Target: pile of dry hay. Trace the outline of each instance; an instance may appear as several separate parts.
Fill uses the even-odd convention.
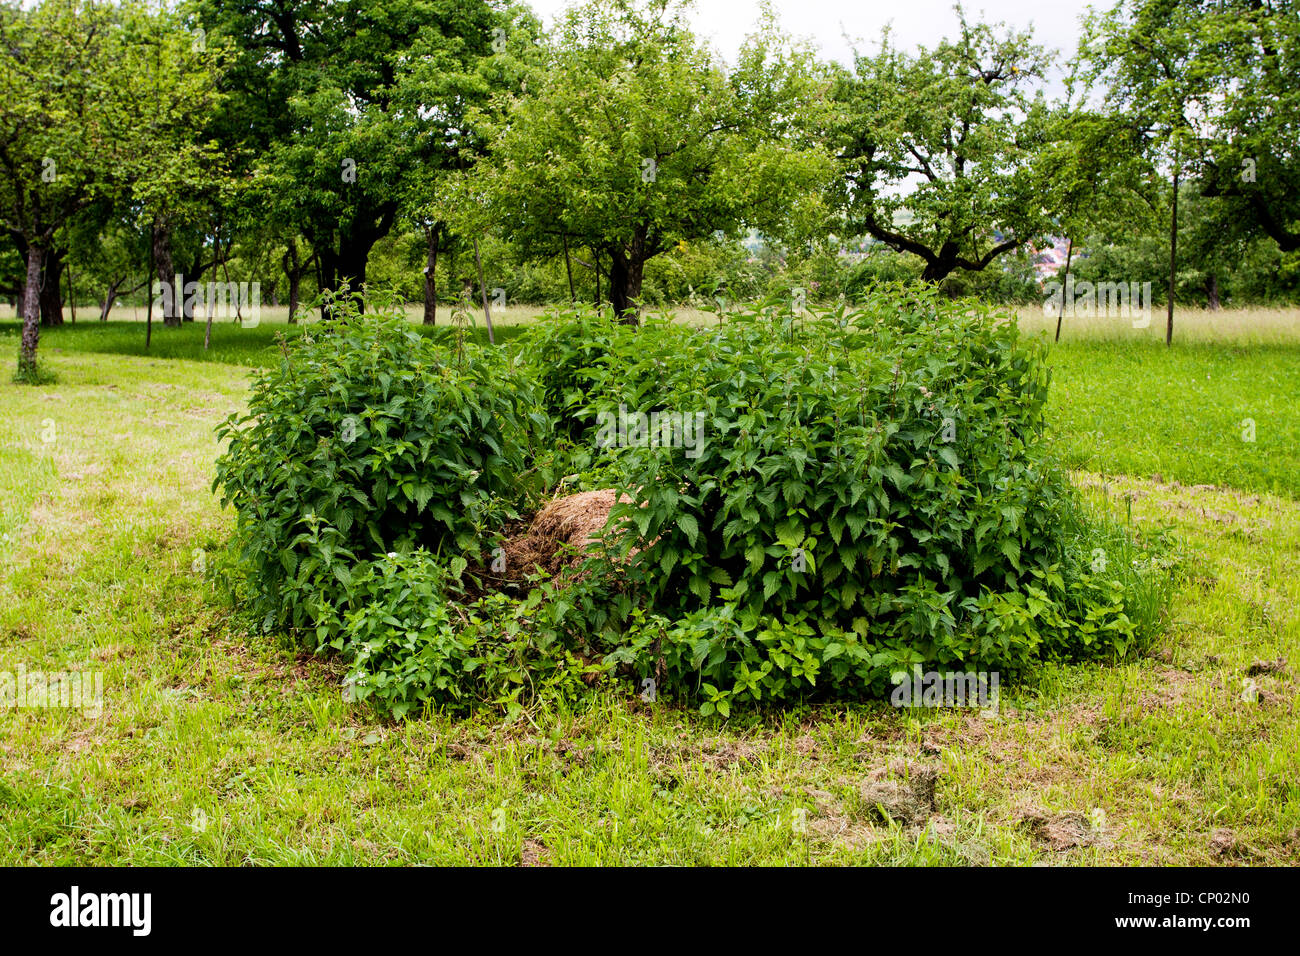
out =
[[[520,534],[509,536],[504,543],[505,579],[519,583],[540,570],[555,575],[578,568],[588,556],[588,547],[596,541],[606,526],[611,511],[617,502],[631,500],[625,495],[620,499],[614,489],[602,489],[557,498],[545,505],[526,526],[520,525]]]

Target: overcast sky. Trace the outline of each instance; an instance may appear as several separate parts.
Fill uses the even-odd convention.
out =
[[[896,44],[908,50],[956,33],[957,21],[952,0],[771,0],[786,32],[813,40],[825,56],[850,65],[854,40],[865,51],[874,52],[884,27],[891,23]],[[1058,48],[1069,56],[1077,46],[1078,16],[1088,5],[1088,0],[966,0],[967,19],[1009,23],[1021,28],[1033,25],[1036,41],[1049,48]],[[728,60],[733,60],[743,39],[756,23],[759,8],[757,0],[695,0],[692,20],[698,33],[707,37]],[[570,0],[529,0],[532,7],[549,25]],[[1113,5],[1113,0],[1097,3],[1103,9]]]

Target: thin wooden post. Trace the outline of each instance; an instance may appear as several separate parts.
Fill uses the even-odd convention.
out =
[[[493,327],[483,269],[477,236],[474,236],[474,249],[483,306],[485,314],[485,320],[490,344],[495,344]]]

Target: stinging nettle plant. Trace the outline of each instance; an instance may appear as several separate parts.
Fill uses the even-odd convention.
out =
[[[706,715],[757,703],[881,697],[892,673],[914,667],[1000,672],[1005,680],[1045,659],[1121,658],[1145,647],[1157,627],[1169,584],[1160,540],[1145,542],[1086,513],[1043,439],[1048,373],[1039,350],[984,306],[900,287],[875,290],[856,308],[794,310],[788,295],[729,312],[717,326],[691,327],[653,316],[641,329],[623,324],[612,310],[559,309],[502,349],[483,349],[449,329],[421,335],[392,309],[362,320],[349,297],[330,304],[337,319],[313,329],[255,384],[248,415],[227,421],[217,484],[237,512],[231,579],[238,597],[266,628],[306,635],[349,660],[348,696],[400,717],[434,706],[463,712],[484,705],[515,715],[533,703],[580,699],[606,680],[621,680],[634,693],[653,680],[657,699],[695,702]],[[564,487],[614,489],[620,502],[577,572],[496,591],[478,579],[509,523]],[[626,408],[655,421],[686,410],[702,416],[703,443],[605,442],[598,424]],[[1115,558],[1097,566],[1097,549]]]
[[[214,487],[237,512],[237,561],[254,583],[246,597],[268,628],[315,629],[322,642],[338,631],[340,607],[350,606],[356,566],[388,553],[427,549],[458,574],[488,551],[505,522],[514,517],[525,496],[533,444],[546,441],[550,422],[538,411],[531,384],[504,353],[464,342],[457,330],[440,331],[436,338],[415,331],[396,308],[361,317],[355,295],[329,296],[330,321],[314,327],[254,382],[247,415],[228,418],[218,432],[230,444],[218,463]]]

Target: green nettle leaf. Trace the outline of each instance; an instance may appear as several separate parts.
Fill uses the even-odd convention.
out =
[[[804,538],[804,531],[802,525],[796,520],[789,520],[776,525],[777,541],[786,548],[792,550],[800,546]]]
[[[688,512],[684,512],[676,517],[676,524],[688,538],[690,544],[694,546],[699,535],[699,531],[697,519],[693,515]]]

